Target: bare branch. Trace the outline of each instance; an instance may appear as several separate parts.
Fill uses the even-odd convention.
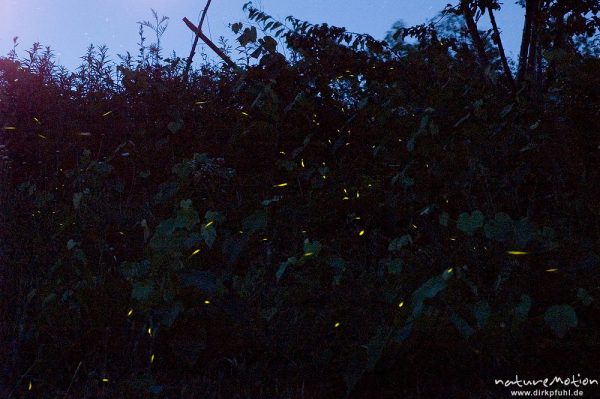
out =
[[[197,34],[194,39],[190,53],[187,59],[185,67],[183,73],[183,78],[185,82],[187,82],[193,59],[194,55],[195,55],[196,49],[198,43],[199,37]],[[212,0],[208,0],[206,5],[203,11],[198,27],[197,27],[199,31],[202,31],[202,27],[209,8]]]
[[[191,30],[207,45],[228,65],[233,68],[237,70],[240,68],[219,48],[200,30],[188,19],[184,16],[183,21],[188,27]]]

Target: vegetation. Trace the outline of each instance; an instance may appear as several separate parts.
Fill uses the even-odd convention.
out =
[[[493,384],[494,378],[539,377],[580,373],[593,379],[599,357],[600,215],[598,184],[600,177],[600,62],[598,50],[599,7],[596,1],[526,0],[522,51],[516,63],[506,58],[495,22],[489,32],[478,29],[479,20],[500,11],[497,1],[461,1],[430,24],[407,28],[397,23],[384,42],[328,25],[314,25],[291,17],[281,22],[247,4],[248,22],[231,24],[240,46],[219,48],[236,66],[205,63],[198,68],[175,56],[164,58],[159,43],[168,21],[154,13],[154,22],[140,22],[140,53],[111,62],[106,48],[91,45],[75,73],[55,65],[51,51],[35,44],[23,59],[14,51],[0,60],[1,214],[2,363],[2,396],[16,398],[344,398],[460,398],[503,397],[507,389]],[[144,28],[156,34],[155,43],[147,45]]]

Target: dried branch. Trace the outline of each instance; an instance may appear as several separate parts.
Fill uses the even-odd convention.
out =
[[[187,82],[193,59],[195,55],[197,44],[198,44],[199,36],[195,35],[191,50],[186,62],[186,65],[183,72],[183,78],[185,82]],[[201,16],[200,22],[197,28],[200,32],[202,29],[203,23],[212,0],[208,0],[206,5]]]
[[[494,33],[503,68],[513,94],[516,90],[515,82],[511,71],[509,66],[500,34],[492,8],[493,7],[488,7],[488,10],[490,19]]]
[[[196,34],[196,39],[200,39],[220,57],[226,64],[235,69],[239,71],[239,67],[231,59],[202,32],[201,28],[207,11],[211,1],[209,0],[204,10],[200,23],[198,27],[193,24],[190,20],[184,17],[183,21],[188,27],[191,30]],[[188,57],[188,62],[191,67],[191,60],[195,52],[195,45],[197,45],[197,40],[195,40],[193,48],[189,58]],[[186,66],[187,71],[189,74],[189,69],[187,65]],[[187,81],[187,73],[185,77]]]

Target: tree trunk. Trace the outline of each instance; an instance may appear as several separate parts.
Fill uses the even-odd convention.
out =
[[[463,2],[461,5],[461,10],[465,19],[466,25],[476,50],[478,60],[484,70],[489,64],[489,60],[485,51],[485,46],[477,28],[476,22],[474,20],[473,15],[467,3]]]
[[[492,8],[488,6],[488,10],[490,19],[494,33],[498,49],[503,67],[507,80],[512,92],[516,92],[514,79],[507,60],[504,48],[494,14]]]
[[[532,22],[532,11],[533,0],[526,0],[526,11],[524,24],[521,42],[519,60],[519,64],[517,78],[517,82],[520,84],[525,78],[528,59],[529,47],[531,42]]]

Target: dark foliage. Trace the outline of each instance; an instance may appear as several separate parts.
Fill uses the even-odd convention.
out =
[[[493,383],[494,378],[533,377],[594,373],[600,335],[597,299],[600,280],[600,191],[600,60],[590,52],[553,48],[530,75],[514,79],[491,41],[478,47],[468,35],[457,39],[429,24],[390,34],[393,41],[416,35],[415,44],[382,42],[338,28],[288,18],[284,24],[247,5],[252,25],[233,23],[245,67],[237,71],[207,64],[184,75],[185,61],[160,54],[161,21],[156,13],[157,44],[146,48],[141,28],[140,56],[123,56],[118,66],[108,61],[106,48],[91,47],[75,74],[54,65],[51,51],[35,45],[22,60],[14,54],[0,60],[1,210],[0,283],[2,291],[2,395],[23,398],[102,398],[133,397],[196,398],[460,398],[503,397],[507,392]],[[462,2],[452,12],[474,17],[499,5]],[[578,33],[588,33],[591,22],[569,16]],[[556,44],[549,39],[537,48]]]

